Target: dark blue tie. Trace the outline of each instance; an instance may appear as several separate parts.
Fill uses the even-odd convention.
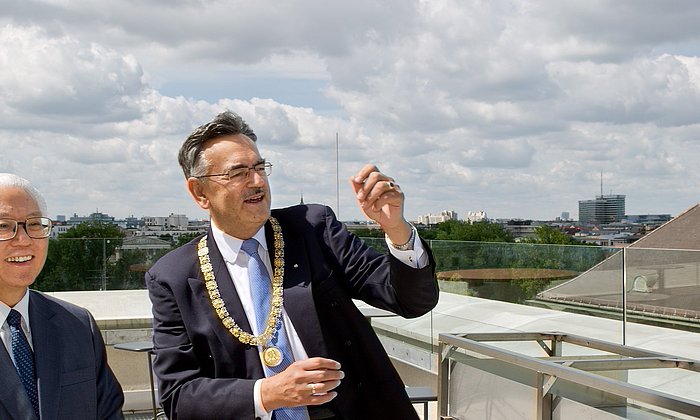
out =
[[[258,253],[258,240],[251,238],[244,241],[241,249],[249,256],[248,271],[251,289],[251,293],[255,311],[257,328],[259,335],[265,329],[268,316],[270,312],[272,283],[269,275]],[[283,360],[278,366],[270,367],[263,365],[267,376],[271,376],[282,371],[293,362],[293,355],[280,317],[276,331],[271,339],[270,344],[278,348],[282,354]],[[274,419],[279,420],[300,420],[308,418],[305,407],[288,407],[274,410]]]
[[[16,368],[31,403],[38,418],[39,416],[39,404],[36,381],[34,371],[34,358],[33,353],[25,335],[21,327],[21,321],[22,317],[18,311],[12,309],[7,318],[11,336],[11,345],[16,366]]]

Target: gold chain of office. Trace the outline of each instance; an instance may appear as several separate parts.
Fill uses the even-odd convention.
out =
[[[256,336],[242,330],[229,314],[221,297],[209,256],[209,251],[206,244],[207,236],[202,237],[198,244],[198,254],[200,267],[212,306],[226,329],[237,339],[244,344],[266,347],[272,336],[278,324],[283,303],[284,250],[284,244],[281,227],[275,217],[270,217],[274,239],[274,254],[271,304],[264,331]]]

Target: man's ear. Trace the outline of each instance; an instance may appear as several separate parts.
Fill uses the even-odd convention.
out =
[[[192,197],[196,204],[202,209],[207,210],[210,208],[210,202],[206,196],[203,183],[200,179],[193,177],[187,178],[187,188],[189,193]]]

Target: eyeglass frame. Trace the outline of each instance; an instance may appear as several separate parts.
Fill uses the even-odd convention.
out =
[[[0,218],[0,222],[14,222],[13,233],[11,237],[7,238],[0,238],[0,241],[6,241],[14,239],[16,237],[19,230],[19,225],[22,225],[28,237],[32,239],[44,239],[50,236],[52,231],[53,225],[53,221],[49,218],[41,216],[35,216],[26,218],[24,222],[21,222],[13,219],[7,218]],[[36,236],[27,229],[27,223],[31,220],[35,220],[40,218],[42,226],[48,225],[48,228],[44,228],[41,230],[47,230],[46,234],[41,234],[44,236]],[[45,225],[44,221],[48,222]]]
[[[232,171],[246,170],[244,179],[239,180],[239,182],[243,182],[248,180],[250,176],[251,169],[261,175],[261,170],[266,176],[270,176],[271,173],[272,163],[264,160],[251,166],[238,165],[230,168],[226,173],[210,174],[198,176],[193,177],[198,179],[219,176],[225,177],[229,181],[236,179],[230,175]],[[261,166],[263,168],[255,168]]]

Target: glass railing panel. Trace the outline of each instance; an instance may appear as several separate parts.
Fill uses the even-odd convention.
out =
[[[574,278],[566,282],[548,289],[538,294],[536,300],[548,308],[562,310],[618,320],[622,320],[623,296],[623,251],[618,248],[606,248],[600,247],[599,251],[604,258],[599,262]]]
[[[39,290],[48,292],[63,291],[131,290],[145,288],[144,277],[145,272],[161,256],[176,247],[172,242],[150,237],[138,244],[128,238],[68,238],[50,239],[47,258],[44,268],[38,277],[33,287]]]
[[[523,420],[532,419],[535,408],[532,397],[534,393],[534,388],[491,371],[500,368],[490,359],[473,358],[469,363],[455,363],[451,370],[451,379],[449,383],[449,402],[450,408],[449,415],[457,419]],[[516,375],[511,370],[510,375]]]
[[[689,359],[699,360],[697,346],[692,334],[686,332],[700,332],[700,251],[685,250],[648,249],[629,247],[625,251],[626,275],[625,297],[626,301],[626,326],[625,338],[628,345],[634,346]],[[642,369],[629,371],[628,382],[635,385],[652,388],[660,392],[685,398],[700,403],[700,373],[676,369]],[[688,418],[671,413],[668,418]],[[644,409],[643,403],[640,409]]]
[[[465,242],[459,241],[430,241],[437,266],[438,278],[441,290],[459,294],[514,303],[527,303],[536,297],[540,292],[565,283],[596,266],[608,257],[610,253],[609,249],[600,247],[505,243]]]
[[[696,332],[700,331],[700,250],[682,250],[648,249],[629,247],[626,250],[626,313],[628,321]],[[644,340],[643,330],[638,329],[628,329],[628,339],[635,341]]]

